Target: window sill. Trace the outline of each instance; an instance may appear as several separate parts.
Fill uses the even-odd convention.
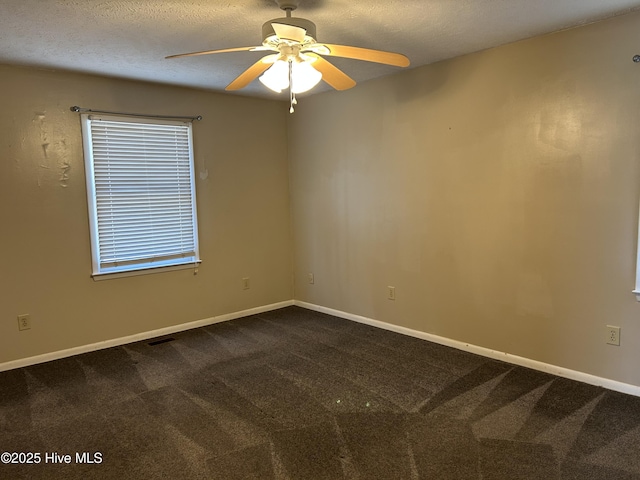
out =
[[[632,292],[636,297],[637,301],[640,302],[640,290],[633,290]]]
[[[142,269],[125,271],[102,273],[96,273],[92,274],[93,281],[100,281],[127,277],[161,273],[180,270],[193,269],[195,274],[197,274],[201,260],[178,265],[164,266],[153,267]]]

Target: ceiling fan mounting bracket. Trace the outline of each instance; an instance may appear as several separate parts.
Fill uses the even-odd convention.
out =
[[[276,0],[277,5],[278,3],[279,8],[285,11],[289,12],[294,10],[297,9],[297,8],[299,4],[299,0]]]

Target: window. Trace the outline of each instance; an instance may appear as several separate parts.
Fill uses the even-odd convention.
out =
[[[199,263],[191,122],[183,122],[82,114],[82,123],[94,276],[169,267],[187,266]]]

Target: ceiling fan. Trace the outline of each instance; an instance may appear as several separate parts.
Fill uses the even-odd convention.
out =
[[[260,59],[227,85],[226,90],[230,91],[242,89],[257,78],[266,86],[277,93],[289,89],[292,113],[296,100],[295,95],[309,90],[322,80],[337,90],[345,90],[357,85],[354,80],[322,57],[331,56],[360,60],[406,68],[411,63],[405,55],[397,53],[351,46],[322,43],[316,42],[316,25],[308,19],[291,17],[291,12],[297,8],[299,0],[275,0],[279,7],[286,12],[286,17],[268,21],[262,25],[262,46],[255,46],[201,51],[167,56],[166,59],[212,54],[245,51],[276,51]]]

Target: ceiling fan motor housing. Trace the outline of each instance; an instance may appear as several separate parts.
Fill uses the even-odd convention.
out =
[[[302,28],[306,30],[306,36],[310,37],[315,40],[316,38],[316,26],[312,21],[298,17],[284,17],[270,20],[263,24],[262,29],[262,35],[263,41],[267,40],[268,38],[277,35],[272,26],[273,23],[289,25]]]

